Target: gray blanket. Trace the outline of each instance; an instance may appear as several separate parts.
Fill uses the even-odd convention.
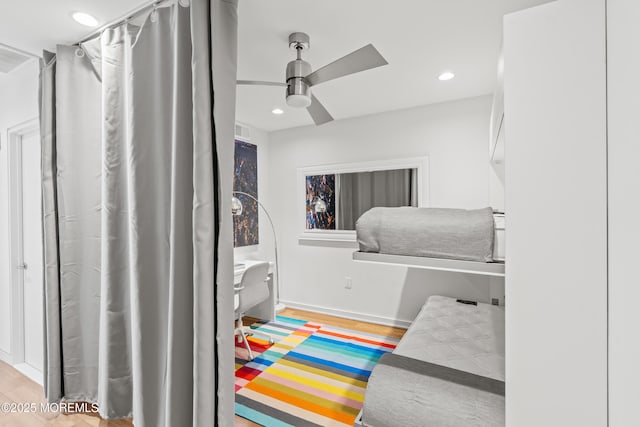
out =
[[[394,354],[385,354],[376,366],[369,380],[362,415],[362,425],[366,427],[420,427],[427,426],[450,427],[501,427],[505,425],[504,404],[505,382]]]
[[[400,255],[455,259],[484,262],[493,262],[494,226],[493,211],[489,207],[475,210],[403,207],[399,208],[382,208],[378,207],[365,212],[357,221],[356,228],[360,251]]]

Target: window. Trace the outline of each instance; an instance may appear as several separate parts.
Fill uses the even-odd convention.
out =
[[[426,206],[427,202],[427,157],[419,158],[311,167],[298,169],[298,182],[304,186],[304,203],[300,202],[304,209],[304,230],[300,240],[332,240],[355,241],[355,225],[358,218],[365,212],[374,207]]]

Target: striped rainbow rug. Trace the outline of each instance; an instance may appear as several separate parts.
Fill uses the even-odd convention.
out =
[[[250,345],[256,357],[251,363],[246,361],[246,351],[241,344],[236,344],[236,396],[235,411],[237,415],[267,427],[302,426],[352,426],[362,406],[366,385],[371,372],[381,355],[394,349],[398,341],[392,338],[329,326],[286,317],[278,316],[275,322],[253,324],[252,328],[256,328],[280,337],[270,348],[266,341],[250,337]]]

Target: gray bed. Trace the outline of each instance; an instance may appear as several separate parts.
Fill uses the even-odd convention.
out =
[[[454,259],[484,262],[493,262],[494,232],[493,210],[489,207],[475,210],[432,208],[399,207],[401,208],[373,208],[363,214],[356,223],[357,238],[360,251],[399,255]]]
[[[438,296],[431,296],[393,353],[382,357],[374,369],[368,383],[363,409],[357,425],[370,427],[477,426],[504,426],[504,308],[486,304],[470,305],[459,303],[455,299]]]

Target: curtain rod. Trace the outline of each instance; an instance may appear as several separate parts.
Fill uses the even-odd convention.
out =
[[[177,0],[153,0],[151,1],[147,1],[136,8],[117,18],[108,22],[90,33],[78,41],[73,45],[79,45],[92,39],[100,35],[105,30],[123,23],[135,17],[148,9],[157,7],[164,3],[169,3]],[[184,0],[180,0],[180,4],[184,4]]]

